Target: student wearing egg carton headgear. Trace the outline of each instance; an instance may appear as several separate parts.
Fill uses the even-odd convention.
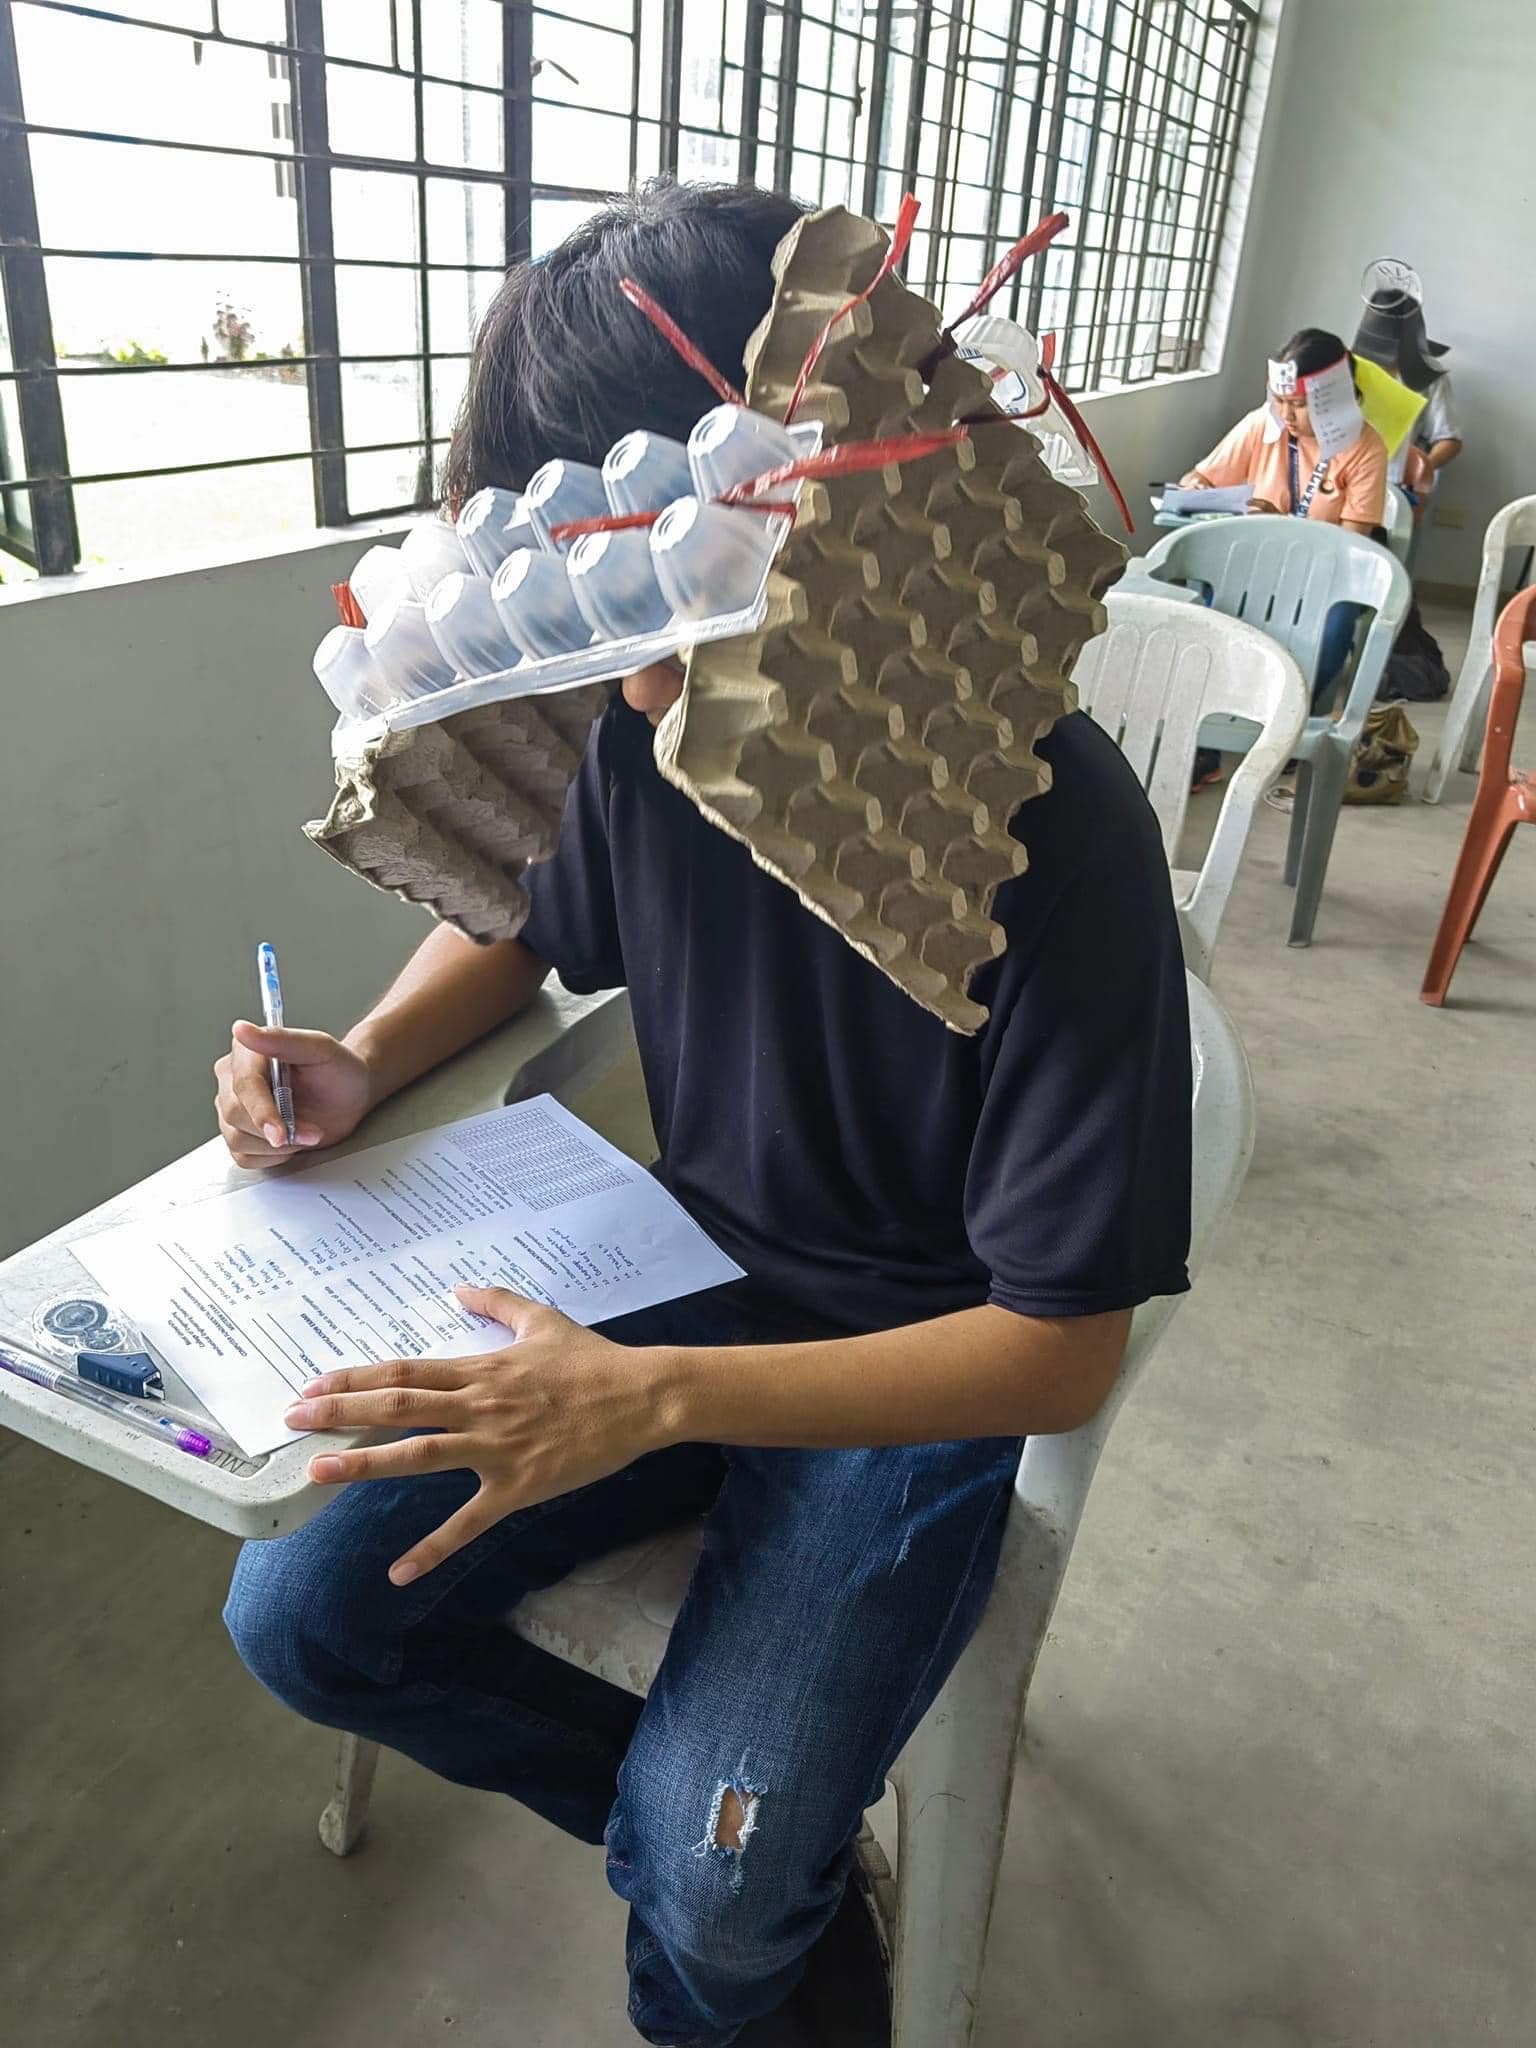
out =
[[[807,486],[759,634],[626,675],[584,747],[552,856],[529,870],[522,928],[481,945],[442,925],[347,1036],[238,1027],[218,1067],[220,1127],[236,1159],[256,1168],[286,1157],[266,1086],[268,1056],[290,1062],[301,1148],[336,1142],[385,1096],[522,1009],[551,971],[577,992],[626,986],[666,1186],[746,1271],[740,1282],[590,1331],[490,1284],[464,1299],[516,1333],[478,1358],[341,1375],[296,1411],[299,1426],[402,1425],[434,1433],[318,1457],[318,1478],[357,1481],[305,1529],[242,1553],[227,1616],[254,1675],[301,1714],[391,1745],[455,1781],[506,1793],[607,1854],[607,1881],[629,1905],[629,2017],[646,2041],[714,2044],[788,2038],[883,2043],[889,2021],[878,1953],[850,1876],[862,1814],[977,1625],[992,1583],[1022,1440],[1086,1423],[1113,1385],[1135,1306],[1186,1287],[1191,1091],[1184,971],[1159,827],[1114,742],[1072,707],[1068,671],[1122,557],[1011,424],[944,441],[949,424],[989,407],[984,379],[940,348],[939,314],[881,267],[884,235],[839,209],[812,216],[764,191],[657,186],[611,206],[508,280],[483,326],[447,472],[450,505],[490,485],[518,492],[551,457],[591,464],[637,426],[683,441],[719,396],[618,288],[634,279],[747,402],[779,420],[840,298],[879,282],[828,339],[803,395],[834,441],[939,434],[938,453]],[[643,1703],[512,1638],[504,1619],[520,1597],[592,1557],[702,1515],[706,1539],[654,1688]]]

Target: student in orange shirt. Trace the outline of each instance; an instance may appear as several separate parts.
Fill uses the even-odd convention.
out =
[[[1355,383],[1349,350],[1339,335],[1309,327],[1296,333],[1270,365],[1268,402],[1243,417],[1197,466],[1180,480],[1184,487],[1248,485],[1253,493],[1249,512],[1289,515],[1328,522],[1368,537],[1383,537],[1388,460],[1385,442],[1349,402]],[[1341,603],[1329,612],[1313,683],[1313,710],[1325,710],[1350,650],[1359,606]],[[1330,400],[1326,426],[1313,426],[1308,388]],[[1349,366],[1347,388],[1342,383],[1343,366]]]
[[[1273,377],[1267,403],[1244,416],[1181,483],[1185,487],[1249,485],[1254,493],[1251,512],[1291,514],[1333,523],[1369,536],[1384,523],[1388,454],[1379,432],[1360,419],[1357,437],[1340,452],[1324,454],[1315,435],[1307,400],[1307,381],[1350,360],[1344,340],[1325,330],[1310,328],[1293,335],[1271,368],[1293,367],[1291,375],[1278,381],[1290,389],[1276,389]]]

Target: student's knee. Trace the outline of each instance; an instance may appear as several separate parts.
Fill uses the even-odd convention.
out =
[[[308,1719],[346,1726],[346,1705],[378,1662],[381,1648],[343,1560],[321,1552],[305,1530],[273,1541],[247,1543],[238,1557],[224,1611],[225,1626],[246,1667],[273,1696]]]
[[[609,1882],[633,1907],[685,1983],[696,1986],[765,1981],[798,1960],[836,1904],[838,1886],[829,1873],[795,1854],[799,1828],[776,1829],[773,1794],[747,1772],[703,1780],[693,1789],[686,1830],[678,1829],[676,1805],[637,1800],[621,1778],[621,1793],[608,1832]]]

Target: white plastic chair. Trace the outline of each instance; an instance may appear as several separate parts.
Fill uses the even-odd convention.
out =
[[[1146,556],[1147,570],[1159,580],[1205,586],[1213,608],[1260,628],[1290,652],[1313,688],[1328,614],[1335,604],[1355,603],[1374,613],[1340,715],[1310,715],[1293,750],[1299,768],[1283,879],[1297,891],[1288,943],[1310,945],[1351,758],[1412,595],[1406,571],[1390,552],[1371,540],[1328,523],[1274,515],[1251,515],[1193,526],[1169,535]],[[1202,744],[1243,752],[1257,736],[1251,721],[1208,721]]]
[[[972,2035],[1028,1688],[1067,1566],[1093,1473],[1115,1415],[1183,1298],[1155,1299],[1137,1311],[1118,1383],[1096,1418],[1074,1432],[1030,1439],[1021,1458],[994,1591],[976,1636],[891,1771],[899,1805],[896,1877],[867,1828],[859,1842],[895,1968],[893,2048],[966,2048]],[[645,1693],[655,1676],[699,1546],[697,1529],[676,1532],[599,1560],[520,1604],[508,1622],[528,1642],[632,1692]],[[1252,1088],[1244,1051],[1230,1020],[1203,984],[1188,978],[1194,1082],[1191,1272],[1197,1268],[1241,1188],[1254,1142]],[[322,1842],[337,1855],[349,1854],[363,1828],[378,1752],[375,1744],[345,1735],[339,1745],[334,1793],[319,1822]]]
[[[1422,794],[1424,802],[1439,802],[1451,767],[1476,772],[1486,723],[1492,676],[1492,635],[1500,597],[1505,554],[1511,548],[1536,546],[1536,499],[1535,495],[1512,501],[1495,514],[1485,533],[1481,569],[1466,652]]]
[[[1114,585],[1111,594],[1117,597],[1129,595],[1150,595],[1177,600],[1189,604],[1202,604],[1200,592],[1181,585],[1163,582],[1149,574],[1145,557],[1131,557],[1126,563],[1120,577]]]
[[[1407,565],[1415,531],[1413,509],[1403,490],[1390,482],[1386,488],[1386,498],[1384,526],[1387,536],[1386,544],[1397,559]]]
[[[1117,741],[1133,767],[1157,815],[1173,879],[1188,968],[1207,981],[1217,934],[1257,804],[1293,752],[1307,717],[1308,693],[1295,660],[1270,637],[1220,612],[1186,601],[1193,593],[1173,585],[1166,595],[1142,595],[1118,586],[1107,595],[1108,630],[1083,647],[1073,672],[1081,707]],[[1228,781],[1202,869],[1197,872],[1175,868],[1190,793],[1195,752],[1202,725],[1213,716],[1238,717],[1258,727],[1258,736]]]

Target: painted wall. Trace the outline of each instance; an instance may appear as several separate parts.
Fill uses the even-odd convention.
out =
[[[300,823],[325,811],[331,790],[327,707],[308,666],[316,639],[335,616],[328,585],[345,575],[364,543],[352,539],[203,571],[24,597],[0,606],[0,681],[6,709],[0,768],[0,1255],[18,1247],[213,1134],[211,1061],[227,1044],[229,1021],[256,1006],[253,947],[263,937],[277,944],[292,1022],[339,1029],[372,998],[427,926],[424,916],[371,890],[302,838]]]
[[[1285,14],[1290,67],[1268,125],[1264,174],[1256,188],[1229,363],[1248,366],[1256,403],[1265,357],[1301,324],[1334,327],[1350,338],[1358,316],[1360,271],[1376,255],[1394,255],[1413,263],[1424,277],[1429,333],[1451,344],[1466,450],[1440,487],[1440,507],[1465,514],[1461,531],[1432,526],[1425,539],[1418,573],[1436,581],[1476,584],[1484,526],[1500,505],[1536,490],[1536,261],[1536,145],[1532,131],[1531,82],[1536,75],[1536,5],[1523,0],[1290,0]]]

